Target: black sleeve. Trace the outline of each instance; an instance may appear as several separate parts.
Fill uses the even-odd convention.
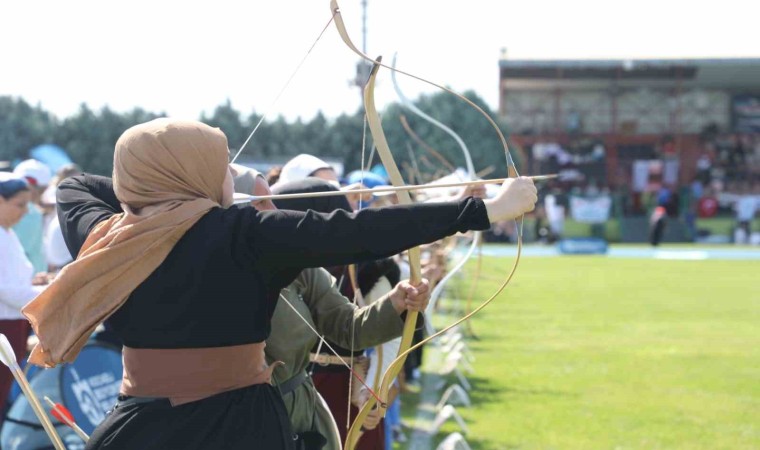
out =
[[[248,229],[247,242],[250,251],[267,271],[274,272],[290,269],[343,265],[388,257],[415,246],[435,241],[458,232],[489,229],[490,225],[483,200],[470,197],[457,202],[432,204],[399,205],[385,208],[367,209],[352,213],[340,210],[327,214],[317,213],[313,211],[301,212],[284,210],[259,212]]]
[[[57,188],[57,212],[65,242],[72,256],[76,258],[90,231],[100,222],[107,219],[115,214],[123,212],[114,192],[111,179],[106,177],[91,175],[82,175],[65,179]]]
[[[387,258],[364,263],[357,268],[357,276],[359,288],[364,295],[368,294],[379,280],[384,276],[390,282],[391,286],[397,285],[400,281],[400,268],[393,258]]]

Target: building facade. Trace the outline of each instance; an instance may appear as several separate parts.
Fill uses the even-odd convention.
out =
[[[661,155],[663,150],[677,154],[682,163],[678,181],[684,182],[696,174],[696,161],[704,150],[705,133],[732,133],[757,135],[760,131],[760,59],[603,60],[510,60],[505,58],[500,61],[500,90],[499,113],[509,128],[514,141],[528,148],[539,142],[555,142],[562,146],[570,146],[582,140],[603,145],[606,153],[606,182],[611,185],[626,182],[626,163],[633,160]]]

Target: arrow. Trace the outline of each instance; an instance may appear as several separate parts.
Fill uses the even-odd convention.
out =
[[[353,194],[367,194],[394,192],[403,192],[417,190],[433,189],[444,188],[503,183],[509,178],[500,178],[498,179],[477,180],[471,181],[446,183],[417,185],[408,185],[396,187],[391,186],[379,188],[316,192],[272,195],[256,196],[238,193],[234,194],[234,203],[244,203],[265,200],[278,200],[302,198],[315,198],[346,195]],[[553,175],[544,175],[525,177],[537,181],[541,181],[553,179],[559,176],[555,174]]]
[[[32,390],[26,377],[17,362],[14,351],[6,336],[0,332],[0,359],[10,370],[25,395],[46,432],[57,450],[67,450],[57,433],[49,418]]]
[[[49,397],[45,396],[44,399],[50,408],[53,416],[58,420],[73,429],[78,436],[86,443],[89,441],[89,436],[77,425],[71,412],[66,407],[59,403],[54,403]]]

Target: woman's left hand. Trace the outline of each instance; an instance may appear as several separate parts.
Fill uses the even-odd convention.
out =
[[[412,286],[408,280],[400,281],[389,294],[392,303],[397,312],[400,314],[407,310],[421,312],[425,310],[430,300],[430,294],[429,281],[423,277],[420,284],[416,286]]]

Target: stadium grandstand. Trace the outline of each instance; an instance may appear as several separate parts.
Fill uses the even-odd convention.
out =
[[[670,220],[665,240],[681,241],[749,242],[755,226],[743,233],[738,210],[742,197],[760,196],[760,59],[525,60],[509,60],[504,54],[500,61],[499,114],[509,127],[512,141],[524,149],[529,159],[530,173],[561,172],[563,182],[556,190],[569,190],[577,195],[610,195],[611,220],[617,223],[610,237],[610,226],[593,230],[615,240],[634,242],[647,240],[648,222],[656,206],[665,206]]]

